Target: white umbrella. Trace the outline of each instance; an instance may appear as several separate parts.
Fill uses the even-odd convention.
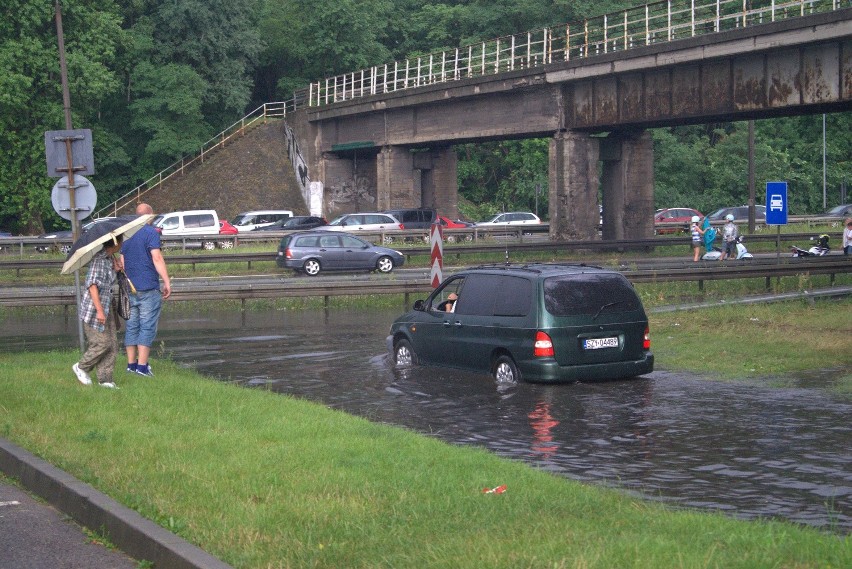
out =
[[[138,216],[132,215],[122,216],[96,224],[75,241],[60,274],[68,274],[85,266],[103,246],[107,242],[115,242],[120,235],[124,241],[134,234],[153,218],[152,213]]]

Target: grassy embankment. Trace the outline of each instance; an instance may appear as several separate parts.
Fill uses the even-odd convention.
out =
[[[616,492],[578,483],[475,449],[455,447],[402,429],[372,423],[309,402],[205,379],[170,362],[159,362],[157,378],[122,377],[120,391],[81,387],[69,374],[76,352],[0,354],[0,434],[1,434],[239,568],[300,567],[570,567],[593,568],[630,567],[787,567],[840,568],[852,565],[852,540],[781,522],[745,522],[718,515],[670,509]],[[483,494],[482,489],[506,484],[505,494]]]

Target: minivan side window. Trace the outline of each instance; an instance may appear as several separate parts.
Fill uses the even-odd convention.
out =
[[[172,217],[168,217],[163,220],[160,225],[160,229],[166,230],[177,229],[179,226],[179,218],[176,216]]]
[[[464,286],[459,294],[459,298],[455,313],[461,315],[494,316],[524,316],[529,313],[532,297],[532,284],[529,280],[519,277],[488,274],[473,274],[467,276]]]
[[[186,215],[184,218],[184,228],[207,227],[211,227],[215,226],[212,214],[196,214],[194,215]]]
[[[602,308],[605,313],[637,311],[641,304],[630,282],[623,275],[613,274],[579,274],[553,277],[544,280],[545,309],[555,316],[590,315],[597,314]]]

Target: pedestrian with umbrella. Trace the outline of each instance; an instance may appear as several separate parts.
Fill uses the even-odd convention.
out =
[[[85,288],[79,307],[79,317],[83,324],[87,348],[80,361],[73,365],[72,369],[80,383],[90,386],[93,382],[89,372],[96,370],[99,386],[116,389],[113,376],[118,345],[116,334],[115,314],[111,312],[112,289],[120,269],[120,261],[115,256],[119,251],[123,242],[147,223],[151,216],[122,216],[95,225],[74,242],[68,257],[62,268],[62,274],[69,274],[89,264],[89,269],[85,284]]]

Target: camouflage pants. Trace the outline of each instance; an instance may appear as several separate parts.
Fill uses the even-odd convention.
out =
[[[83,325],[87,346],[86,351],[79,362],[79,368],[87,372],[96,369],[99,383],[113,382],[113,375],[117,353],[119,348],[116,333],[115,320],[111,312],[106,318],[105,329],[101,332],[92,327],[85,324]]]

